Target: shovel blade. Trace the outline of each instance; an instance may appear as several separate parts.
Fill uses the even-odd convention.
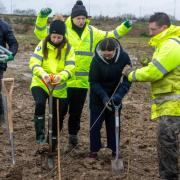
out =
[[[53,169],[54,167],[54,156],[52,155],[48,155],[47,164],[49,169]]]
[[[111,163],[112,171],[115,175],[119,175],[123,173],[124,172],[124,168],[123,161],[122,159],[118,159],[116,160],[111,160]]]

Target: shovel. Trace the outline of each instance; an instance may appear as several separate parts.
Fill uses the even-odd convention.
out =
[[[119,133],[120,135],[119,130],[120,125],[119,112],[119,106],[114,106],[115,110],[115,130],[116,146],[116,156],[114,160],[111,160],[111,162],[112,172],[117,175],[119,175],[124,172],[124,168],[123,161],[122,159],[119,159]]]
[[[61,162],[60,153],[60,123],[59,108],[59,99],[57,99],[57,132],[58,146],[58,163],[57,161],[58,165],[58,180],[61,180],[61,165],[60,160]]]
[[[2,88],[3,92],[5,95],[4,97],[3,95],[4,109],[4,116],[6,121],[7,119],[9,134],[9,138],[11,146],[11,150],[12,162],[13,166],[15,163],[15,152],[14,141],[14,137],[12,116],[12,93],[14,85],[14,78],[3,78],[2,81]]]
[[[49,150],[48,157],[47,161],[49,169],[53,169],[54,167],[54,160],[53,145],[53,139],[54,141],[52,134],[52,129],[53,113],[53,91],[56,85],[50,84],[52,83],[47,84],[44,80],[42,80],[43,82],[46,86],[49,92],[49,111],[48,126],[48,136]],[[53,80],[53,75],[50,76],[51,80]]]

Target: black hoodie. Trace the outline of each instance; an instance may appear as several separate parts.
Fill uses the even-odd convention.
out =
[[[92,62],[90,66],[89,78],[90,86],[90,106],[94,104],[94,103],[103,105],[102,104],[102,102],[104,98],[110,98],[122,77],[122,72],[123,68],[127,65],[131,65],[131,63],[130,59],[128,55],[122,48],[119,42],[117,40],[118,47],[116,51],[115,55],[111,60],[107,60],[102,57],[100,53],[99,45],[101,42],[98,43],[95,50],[95,54],[93,58]],[[128,91],[131,85],[131,84],[125,76],[124,75],[122,82],[114,95],[120,102],[122,99]]]

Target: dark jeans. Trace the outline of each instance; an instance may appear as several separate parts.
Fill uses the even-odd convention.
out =
[[[178,115],[177,117],[173,116],[163,116],[159,118],[158,134],[157,139],[158,137],[158,147],[159,167],[159,172],[160,176],[162,179],[173,180],[178,180],[178,175],[179,171],[178,166],[179,146],[178,136],[180,132],[180,118]]]
[[[99,107],[94,104],[94,105],[90,110],[90,151],[93,152],[97,152],[100,150],[101,146],[101,133],[100,133],[102,126],[104,120],[105,122],[107,137],[107,148],[109,148],[114,152],[116,151],[116,147],[115,128],[115,113],[113,109],[113,111],[109,111],[107,108],[104,112],[100,117],[97,121],[97,119],[99,116],[103,108],[104,107]]]
[[[42,88],[38,87],[33,87],[32,90],[32,94],[35,101],[35,116],[41,116],[45,115],[46,102],[49,96]],[[60,126],[60,130],[62,129],[63,125],[64,115],[65,117],[67,106],[68,106],[67,99],[63,98],[60,98],[59,101],[59,108]],[[53,120],[52,124],[53,132],[53,136],[56,136],[57,134],[57,98],[53,97]]]
[[[68,88],[68,98],[69,114],[68,127],[68,131],[70,135],[77,135],[79,130],[80,130],[80,121],[81,115],[86,98],[87,93],[87,89],[81,88]],[[68,112],[68,107],[67,110]]]
[[[0,116],[2,117],[4,113],[3,105],[2,94],[2,83],[3,75],[4,71],[0,71]]]

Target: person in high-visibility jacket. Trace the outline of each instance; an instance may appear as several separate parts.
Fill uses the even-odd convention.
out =
[[[68,83],[69,120],[68,122],[69,140],[69,147],[74,147],[78,144],[78,140],[77,135],[80,128],[80,119],[82,111],[86,97],[89,86],[88,78],[90,65],[92,58],[94,50],[98,42],[106,37],[114,37],[119,39],[131,30],[131,23],[128,21],[126,21],[119,26],[114,30],[109,32],[100,30],[90,25],[90,21],[88,17],[86,9],[82,2],[78,0],[73,7],[71,12],[71,16],[67,18],[66,22],[66,26],[67,30],[66,36],[70,43],[75,49],[75,61],[76,59],[75,75]],[[36,23],[35,31],[35,35],[40,39],[44,38],[48,32],[47,28],[47,24],[48,16],[52,9],[46,8],[48,9],[42,9],[37,18]]]
[[[180,26],[171,25],[168,15],[164,13],[156,13],[150,17],[149,24],[149,32],[152,37],[149,43],[151,46],[155,47],[155,51],[152,58],[152,61],[145,67],[132,71],[131,67],[126,67],[123,73],[128,76],[129,81],[134,81],[151,82],[152,90],[152,108],[151,119],[156,120],[154,119],[159,119],[158,133],[157,137],[158,141],[159,168],[160,178],[170,180],[174,180],[178,179],[178,158],[179,154],[178,149],[178,135],[180,132],[180,37]]]
[[[73,76],[75,68],[75,55],[73,47],[69,43],[65,36],[65,28],[66,30],[65,23],[61,20],[54,20],[50,25],[49,35],[43,40],[39,43],[34,52],[34,53],[30,59],[29,66],[32,71],[33,77],[32,76],[31,88],[32,94],[35,101],[35,114],[34,118],[36,134],[36,141],[39,145],[45,143],[45,133],[44,135],[45,127],[45,111],[46,101],[49,96],[49,92],[53,90],[52,94],[53,98],[53,116],[52,127],[53,145],[54,149],[56,144],[57,128],[57,117],[56,102],[59,98],[59,105],[60,129],[62,128],[64,115],[65,115],[68,103],[67,102],[67,80]]]

